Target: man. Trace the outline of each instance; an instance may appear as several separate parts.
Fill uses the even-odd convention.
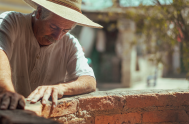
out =
[[[93,22],[81,14],[81,0],[26,0],[24,1],[37,10],[33,13],[29,14],[25,14],[14,12],[6,12],[0,15],[0,93],[0,109],[9,109],[24,108],[25,104],[24,97],[28,96],[27,100],[34,103],[41,99],[42,99],[42,104],[46,104],[50,96],[52,97],[52,104],[54,108],[57,104],[57,99],[62,97],[64,95],[73,95],[91,92],[96,90],[96,83],[92,69],[88,65],[80,44],[72,35],[68,33],[75,25],[79,25],[97,28],[102,28],[101,26]]]

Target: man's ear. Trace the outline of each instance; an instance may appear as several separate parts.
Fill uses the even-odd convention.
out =
[[[37,8],[36,14],[36,18],[39,19],[40,19],[42,12],[42,8],[43,7],[39,6]]]

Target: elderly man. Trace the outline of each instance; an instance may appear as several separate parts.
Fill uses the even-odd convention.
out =
[[[0,94],[0,109],[9,109],[24,108],[25,104],[24,97],[28,96],[27,100],[34,103],[41,99],[42,99],[42,104],[46,104],[50,96],[52,97],[52,104],[54,108],[57,104],[57,99],[62,97],[64,95],[72,95],[88,93],[96,90],[96,82],[93,71],[88,65],[88,64],[78,40],[73,37],[69,32],[72,29],[77,25],[92,27],[97,28],[102,28],[101,26],[93,22],[83,15],[81,13],[81,0],[26,0],[24,1],[37,10],[30,14],[24,14],[16,12],[5,12],[0,15]]]

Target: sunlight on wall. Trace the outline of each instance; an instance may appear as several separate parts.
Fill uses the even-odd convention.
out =
[[[112,0],[84,0],[82,1],[86,4],[85,5],[81,7],[84,9],[91,10],[98,10],[110,7],[113,5]],[[129,7],[138,6],[142,3],[144,5],[155,5],[154,2],[156,0],[120,0],[120,5],[124,7]],[[173,0],[159,0],[161,4],[167,5],[173,2]]]
[[[120,0],[120,5],[124,7],[137,6],[141,5],[139,4],[148,5],[154,5],[154,1],[156,0],[133,0],[135,1],[127,0]],[[159,0],[161,4],[162,4],[166,5],[171,3],[174,1],[172,0]]]
[[[20,0],[0,0],[0,13],[7,11],[15,11],[25,13],[30,13],[35,9],[33,9],[27,5],[24,1]]]

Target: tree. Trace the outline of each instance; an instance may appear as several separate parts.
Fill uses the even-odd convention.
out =
[[[147,6],[141,3],[139,7],[134,7],[135,11],[127,9],[125,12],[125,16],[126,14],[128,19],[129,18],[135,21],[137,25],[137,29],[136,33],[140,33],[142,32],[146,37],[146,38],[145,42],[148,47],[147,51],[156,55],[155,59],[157,62],[162,62],[162,56],[166,53],[172,53],[173,50],[175,45],[180,45],[182,51],[181,51],[183,67],[184,69],[182,70],[189,72],[189,40],[189,7],[188,9],[189,1],[187,0],[173,0],[167,4],[163,4],[162,5],[162,1],[164,1],[163,3],[167,3],[167,0],[155,0],[151,0],[154,4],[155,5]],[[117,5],[118,0],[112,0],[115,4],[113,5]]]

